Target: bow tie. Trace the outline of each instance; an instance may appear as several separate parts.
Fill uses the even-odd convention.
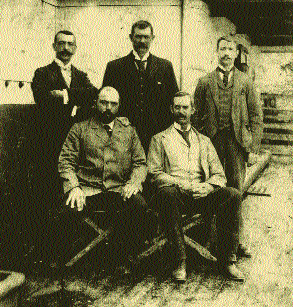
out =
[[[65,66],[61,67],[60,66],[61,70],[71,72],[71,67],[63,67]]]

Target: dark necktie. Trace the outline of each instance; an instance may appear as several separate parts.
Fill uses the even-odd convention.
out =
[[[112,133],[111,127],[109,125],[105,124],[104,127],[109,137],[111,137]]]
[[[140,72],[144,72],[146,70],[145,67],[145,63],[147,63],[147,61],[135,60],[136,63]]]
[[[178,130],[177,128],[177,130],[182,137],[186,142],[189,148],[190,147],[191,147],[190,141],[189,138],[190,130],[186,131]]]
[[[223,83],[225,86],[226,88],[228,84],[228,79],[230,72],[231,71],[228,71],[224,70],[219,67],[218,66],[218,70],[222,73],[223,73]]]

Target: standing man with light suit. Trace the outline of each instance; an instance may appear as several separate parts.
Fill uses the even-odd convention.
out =
[[[153,27],[148,21],[140,20],[132,25],[131,32],[129,36],[133,46],[133,50],[126,56],[115,60],[108,63],[106,69],[103,82],[103,86],[112,86],[117,89],[121,97],[121,107],[120,114],[129,118],[130,122],[136,127],[144,149],[147,150],[152,136],[168,127],[171,123],[172,119],[169,113],[169,107],[172,101],[173,96],[178,90],[178,88],[171,61],[157,57],[149,52],[150,47],[155,37],[153,33]]]
[[[194,100],[196,111],[196,117],[195,125],[199,131],[210,138],[214,145],[225,171],[227,179],[227,186],[236,188],[242,193],[246,172],[246,163],[249,157],[251,162],[256,161],[260,146],[263,130],[263,116],[260,102],[258,98],[252,82],[248,76],[235,68],[234,63],[238,53],[236,44],[233,37],[228,36],[219,38],[217,42],[218,67],[214,71],[199,79],[195,92]]]

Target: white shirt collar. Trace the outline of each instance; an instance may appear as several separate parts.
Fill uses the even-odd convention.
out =
[[[133,54],[135,58],[135,60],[147,61],[148,58],[150,54],[149,50],[145,55],[144,55],[142,59],[141,59],[135,50],[133,50]]]
[[[102,124],[104,125],[102,126],[107,125],[109,126],[111,130],[113,130],[114,124],[114,120],[108,124]]]
[[[67,69],[69,69],[70,70],[72,65],[70,61],[69,63],[65,65],[62,61],[57,58],[54,59],[54,60],[60,68]]]
[[[175,129],[182,131],[183,131],[180,125],[176,122],[174,122],[174,125]],[[188,124],[187,129],[184,131],[189,131],[191,128],[191,124]]]

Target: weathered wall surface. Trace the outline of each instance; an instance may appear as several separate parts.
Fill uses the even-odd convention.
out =
[[[49,43],[55,31],[55,9],[51,5],[43,4],[38,0],[5,0],[0,2],[0,60],[0,104],[4,104],[9,103],[13,104],[22,103],[32,103],[32,98],[30,85],[26,83],[20,90],[17,83],[10,83],[7,89],[5,88],[3,79],[8,79],[30,81],[33,75],[35,68],[49,62],[53,56],[52,49]]]
[[[192,93],[194,91],[198,78],[202,76],[216,67],[217,61],[215,53],[216,47],[216,42],[219,37],[226,34],[235,34],[236,30],[235,26],[230,21],[225,18],[211,18],[209,15],[209,7],[202,1],[194,0],[184,1],[183,22],[183,42],[182,65],[182,88]]]
[[[52,48],[52,42],[55,31],[66,28],[73,31],[77,37],[78,49],[73,61],[77,66],[87,72],[95,85],[101,85],[106,63],[111,60],[127,54],[131,49],[131,44],[128,37],[132,23],[139,19],[147,19],[153,24],[156,37],[153,43],[152,52],[157,55],[171,60],[173,64],[178,83],[183,89],[193,93],[199,77],[214,69],[217,63],[215,52],[217,38],[224,34],[236,33],[236,27],[226,18],[211,18],[208,7],[202,0],[185,0],[183,5],[181,0],[123,0],[119,1],[101,0],[49,0],[42,4],[42,0],[3,0],[0,4],[0,40],[5,43],[0,46],[0,79],[9,79],[31,81],[35,69],[51,62],[54,56]],[[14,103],[19,104],[31,103],[33,99],[29,84],[25,84],[20,90],[17,83],[10,83],[8,87],[4,87],[4,81],[0,81],[0,104]],[[257,56],[245,35],[238,35],[239,40],[253,54],[252,58]]]
[[[78,50],[74,60],[77,66],[88,72],[92,80],[97,86],[101,85],[106,65],[108,61],[125,55],[129,53],[132,46],[128,36],[130,32],[131,25],[136,21],[140,19],[146,19],[150,21],[154,28],[155,39],[152,46],[152,52],[157,55],[169,59],[173,63],[178,83],[180,80],[180,69],[181,65],[180,61],[181,37],[181,27],[180,20],[181,16],[180,1],[153,1],[153,4],[149,4],[144,1],[121,1],[119,5],[114,4],[110,1],[105,1],[101,6],[93,5],[89,1],[85,1],[81,6],[73,6],[77,4],[71,2],[71,7],[59,8],[57,15],[57,29],[69,29],[76,33],[78,41]]]

